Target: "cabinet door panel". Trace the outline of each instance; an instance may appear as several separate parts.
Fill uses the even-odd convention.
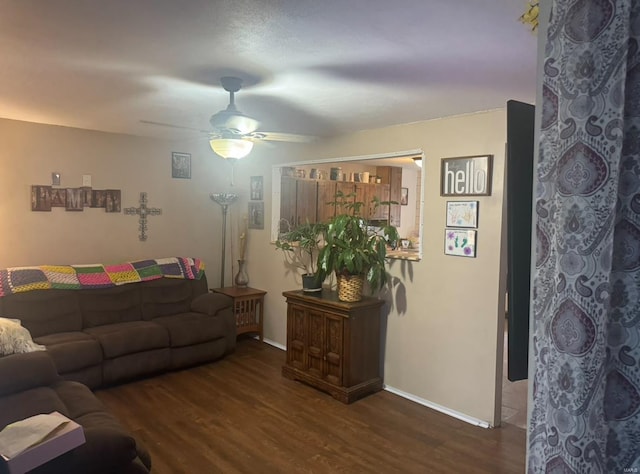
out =
[[[306,352],[305,348],[306,338],[306,321],[304,308],[299,307],[294,305],[290,305],[288,311],[287,358],[287,362],[294,367],[304,370],[306,369]]]
[[[323,373],[324,340],[325,336],[324,331],[324,313],[312,310],[307,310],[308,329],[307,340],[307,360],[308,372],[313,375],[318,377],[322,377]]]
[[[369,202],[370,210],[370,219],[389,220],[389,205],[380,205],[376,208],[373,202]],[[380,202],[388,202],[390,199],[390,192],[389,185],[385,184],[376,184],[371,186],[373,190],[373,196],[377,197]]]
[[[343,348],[343,318],[326,313],[324,321],[325,347],[325,367],[324,369],[325,379],[329,382],[336,385],[342,385],[342,370]]]
[[[296,220],[296,225],[306,224],[306,222],[315,223],[316,221],[317,195],[317,185],[315,180],[297,180],[297,194],[296,211],[297,215]]]
[[[335,201],[336,187],[336,182],[332,181],[318,181],[317,186],[317,222],[328,222],[335,214],[335,206],[331,204]]]
[[[282,177],[281,180],[280,215],[281,222],[280,223],[280,232],[289,232],[296,224],[296,207],[297,183],[295,178],[289,177]]]

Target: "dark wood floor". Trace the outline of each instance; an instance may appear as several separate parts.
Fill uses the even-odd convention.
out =
[[[145,443],[152,456],[154,474],[269,473],[459,473],[524,473],[525,431],[510,424],[492,430],[476,427],[384,391],[375,394],[347,406],[314,389],[280,376],[285,352],[252,339],[241,339],[235,353],[222,361],[97,391],[97,395],[120,420]]]

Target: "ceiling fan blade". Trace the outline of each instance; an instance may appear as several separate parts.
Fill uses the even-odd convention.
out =
[[[166,123],[146,120],[140,120],[139,122],[144,124],[151,125],[173,128],[181,129],[205,133],[209,134],[212,131],[208,130],[200,129],[184,126]]]
[[[308,143],[313,141],[317,139],[317,137],[313,136],[294,134],[289,133],[273,132],[264,132],[261,131],[248,134],[249,137],[260,140],[271,141],[289,142],[296,143]]]

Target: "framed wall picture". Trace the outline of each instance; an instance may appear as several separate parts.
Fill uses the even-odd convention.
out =
[[[466,257],[476,257],[476,230],[445,229],[445,246],[444,250],[446,255]]]
[[[105,212],[110,213],[117,213],[121,212],[121,190],[109,189],[111,190],[105,190],[105,201],[104,205],[105,209]]]
[[[408,205],[408,192],[409,192],[408,188],[404,187],[401,188],[400,204],[404,206]]]
[[[250,176],[250,194],[251,200],[263,200],[264,196],[263,183],[263,176]]]
[[[171,160],[172,178],[191,179],[191,155],[187,153],[173,152]]]
[[[51,207],[61,207],[66,208],[66,188],[51,188]]]
[[[248,202],[248,229],[264,229],[264,202]]]
[[[51,186],[33,185],[31,187],[31,211],[51,211],[51,193],[52,189]]]
[[[84,201],[82,188],[66,188],[66,211],[83,211],[84,205]]]
[[[96,208],[105,208],[106,192],[105,190],[99,190],[93,189],[92,192],[91,207]]]
[[[487,196],[491,195],[492,170],[492,163],[493,155],[480,155],[455,158],[443,158],[441,161],[441,196]]]
[[[446,227],[477,228],[478,218],[478,201],[447,201],[446,216]]]

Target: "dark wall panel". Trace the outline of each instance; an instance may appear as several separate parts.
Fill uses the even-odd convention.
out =
[[[534,106],[516,101],[507,101],[507,212],[508,252],[508,379],[512,381],[526,379],[528,375],[529,309],[530,301],[530,277],[532,214],[534,134]]]

